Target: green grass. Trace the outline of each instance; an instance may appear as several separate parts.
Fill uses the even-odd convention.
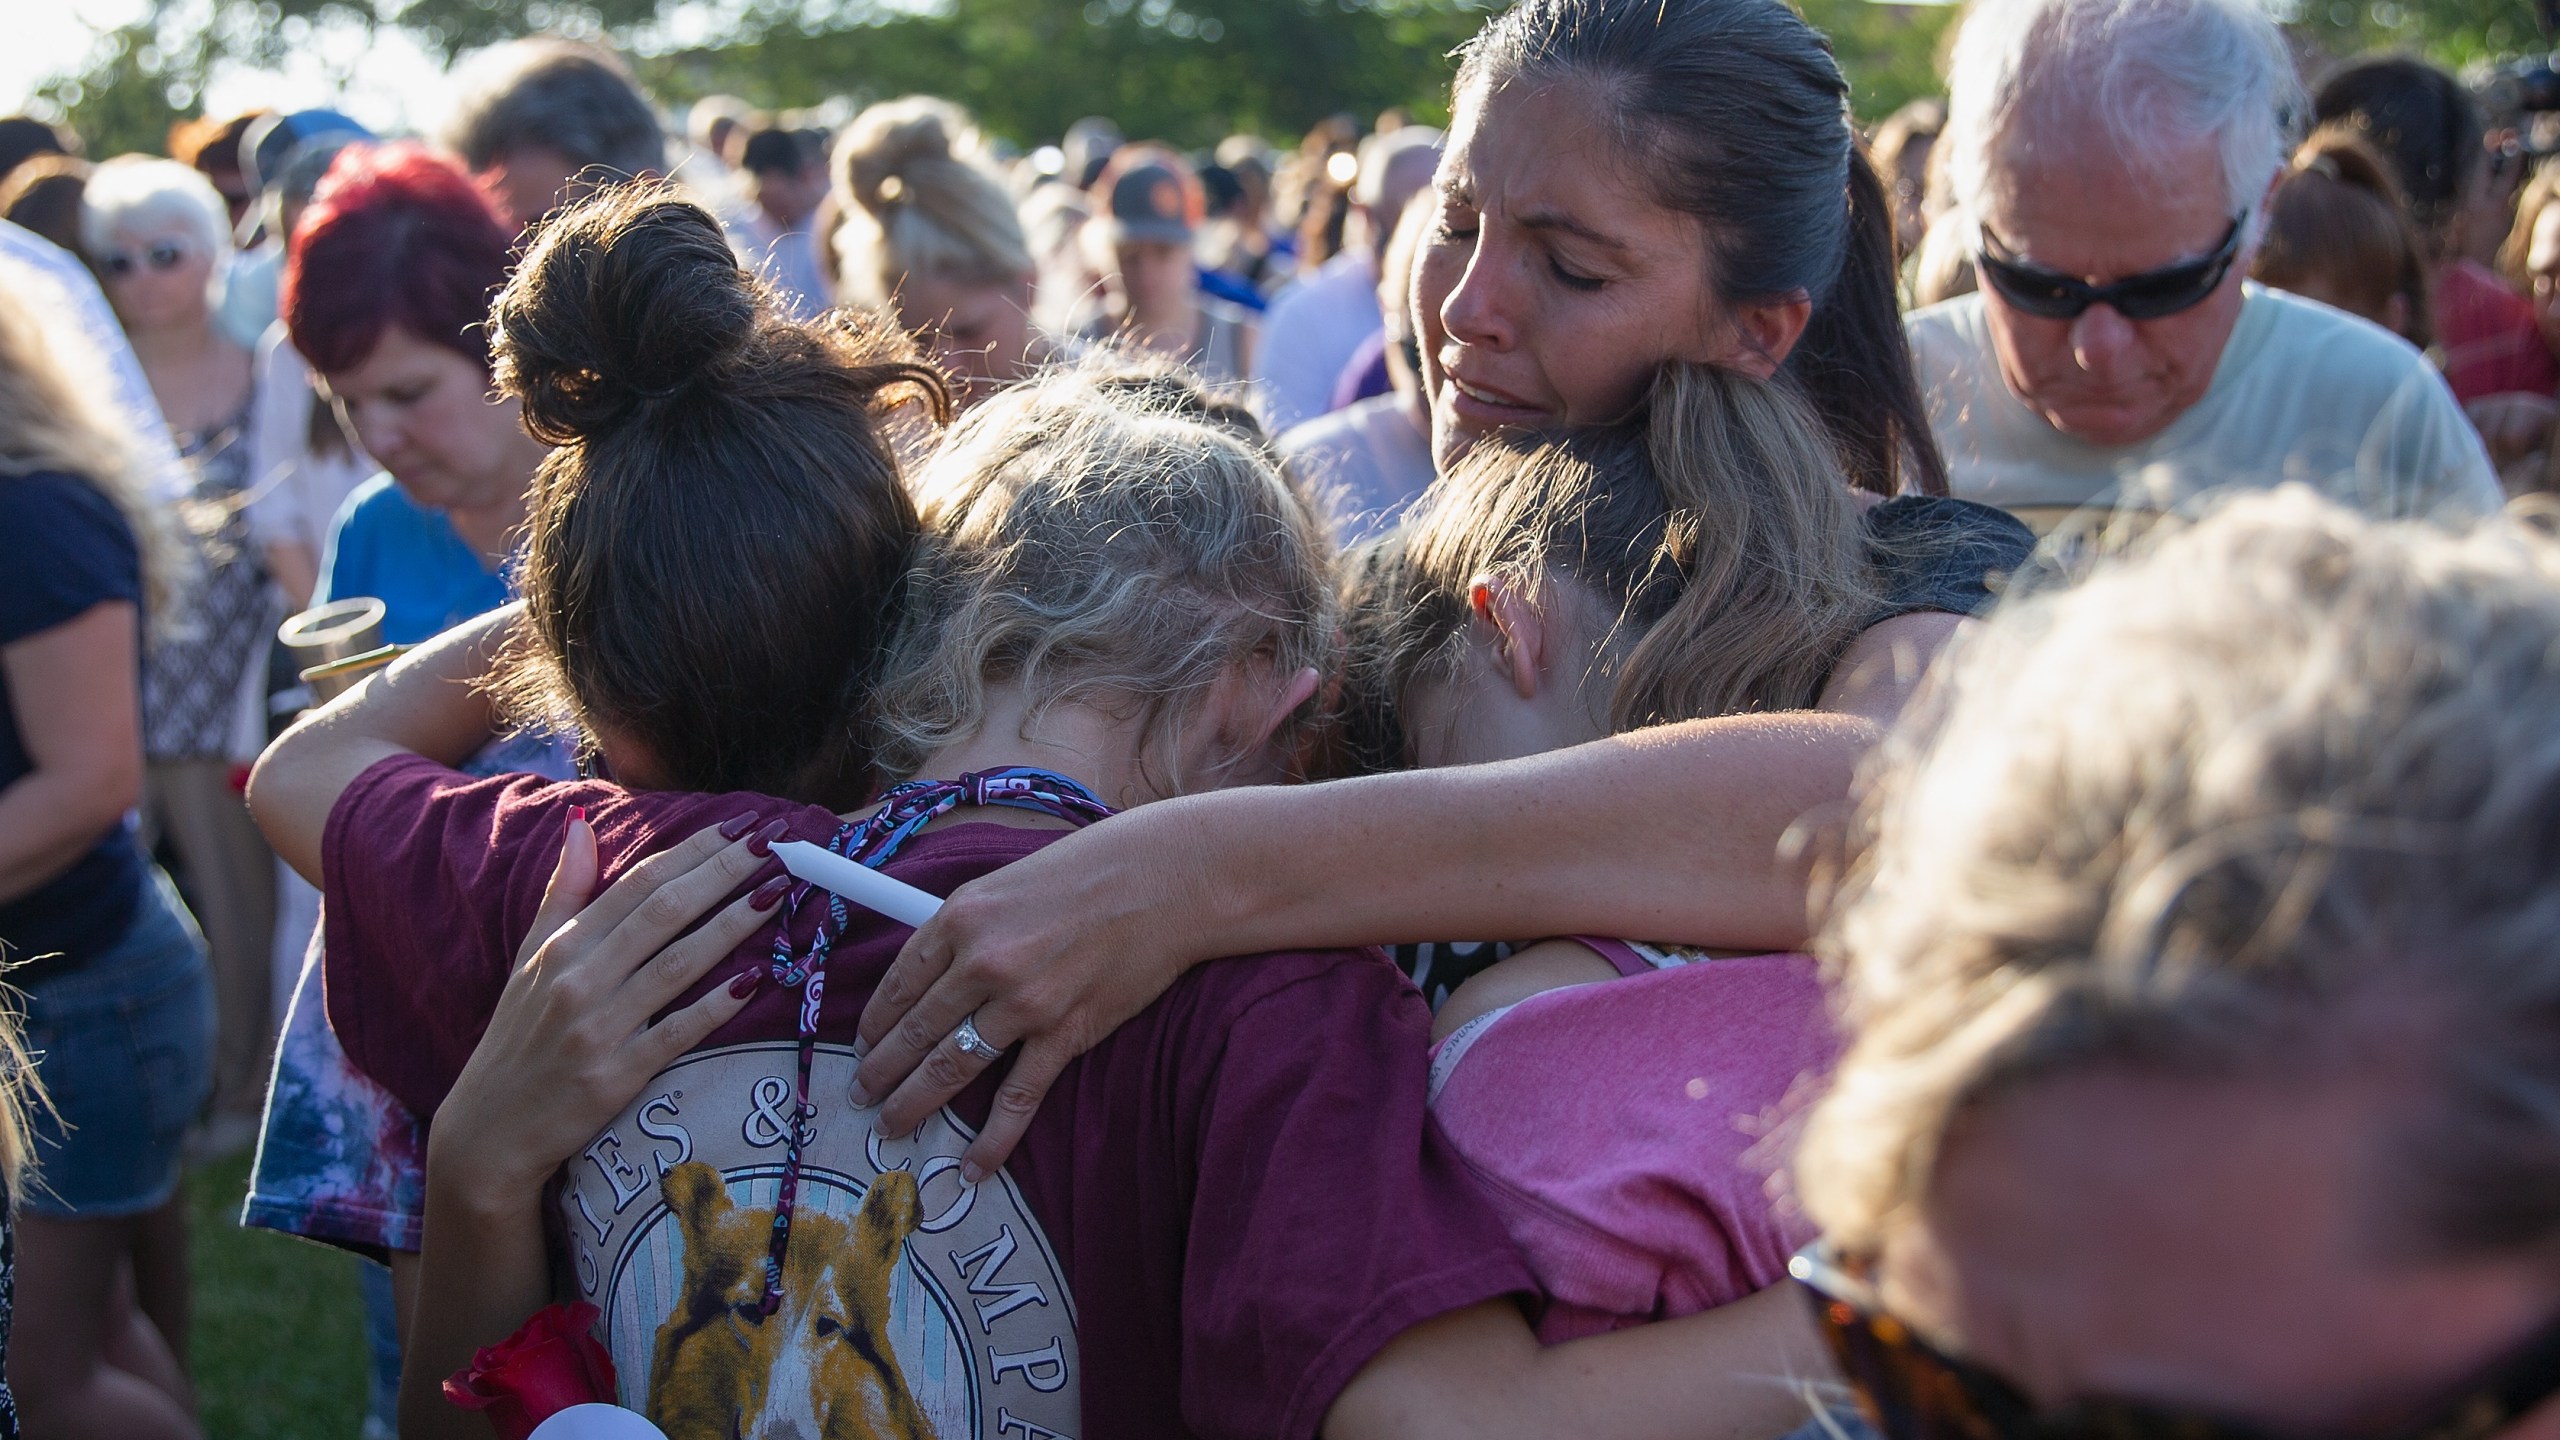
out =
[[[361,1425],[367,1386],[367,1361],[356,1258],[318,1245],[238,1224],[251,1160],[245,1155],[191,1172],[186,1183],[192,1219],[193,1365],[209,1440],[356,1440]]]

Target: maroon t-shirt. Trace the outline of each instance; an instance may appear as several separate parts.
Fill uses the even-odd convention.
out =
[[[1523,1262],[1454,1159],[1425,1105],[1428,1014],[1417,992],[1375,951],[1291,952],[1208,963],[1065,1070],[1003,1174],[964,1195],[949,1161],[884,1147],[843,1097],[858,1014],[909,930],[860,909],[826,967],[813,1163],[839,1178],[803,1188],[794,1237],[889,1224],[908,1236],[896,1276],[872,1276],[869,1311],[897,1311],[898,1336],[861,1351],[900,1359],[918,1433],[1028,1437],[1069,1430],[1030,1405],[1081,1394],[1081,1436],[1311,1436],[1342,1386],[1394,1336],[1431,1316],[1534,1288]],[[757,796],[630,793],[604,783],[470,778],[420,759],[376,764],[343,794],[325,834],[327,1010],[351,1060],[422,1115],[433,1114],[484,1028],[552,872],[571,805],[583,803],[597,832],[606,880],[706,826],[748,811],[791,819],[791,838],[824,841],[839,823],[831,812]],[[798,995],[769,982],[734,1022],[656,1084],[562,1174],[573,1279],[609,1311],[601,1325],[624,1368],[624,1403],[663,1415],[725,1400],[706,1348],[735,1327],[682,1330],[674,1288],[699,1284],[709,1250],[769,1206],[780,1154],[770,1075],[789,1075]],[[949,823],[911,841],[886,871],[938,895],[1041,847],[1062,832]],[[952,1145],[983,1122],[1001,1064],[944,1112]],[[711,1218],[679,1231],[690,1161],[709,1161]],[[771,955],[770,926],[696,987],[689,1000]],[[755,1067],[756,1094],[715,1097],[720,1065]],[[815,1322],[822,1334],[864,1327],[841,1314]]]

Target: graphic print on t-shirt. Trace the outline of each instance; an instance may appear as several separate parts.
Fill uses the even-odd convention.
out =
[[[764,1042],[696,1053],[666,1070],[564,1170],[559,1202],[577,1294],[602,1311],[596,1334],[615,1360],[622,1405],[648,1414],[668,1434],[844,1440],[1064,1440],[1077,1430],[1079,1395],[1073,1304],[1058,1261],[1011,1179],[1001,1173],[971,1188],[957,1174],[971,1132],[944,1110],[908,1139],[885,1142],[849,1097],[856,1057],[846,1046],[816,1046],[809,1087],[818,1113],[802,1133],[802,1164],[778,1311],[762,1313],[765,1266],[793,1105],[796,1045]]]

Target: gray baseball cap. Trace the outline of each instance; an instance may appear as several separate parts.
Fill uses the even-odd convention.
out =
[[[1110,193],[1109,212],[1114,241],[1189,244],[1196,230],[1184,177],[1167,164],[1151,161],[1132,166],[1117,178]]]

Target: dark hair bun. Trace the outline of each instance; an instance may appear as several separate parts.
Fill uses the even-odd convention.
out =
[[[758,282],[741,269],[716,219],[663,185],[625,185],[594,194],[548,220],[494,303],[494,377],[501,388],[520,397],[525,427],[552,445],[579,442],[647,407],[674,401],[700,383],[717,381],[736,359],[751,349],[768,312]]]

